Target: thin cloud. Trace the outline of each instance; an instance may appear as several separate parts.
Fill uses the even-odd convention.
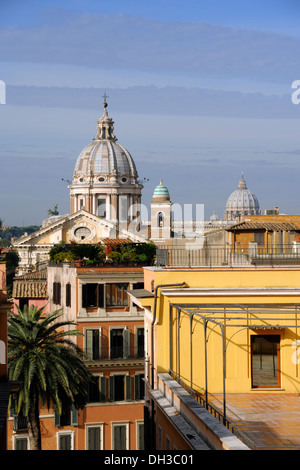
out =
[[[95,67],[130,68],[146,71],[160,71],[194,73],[214,77],[235,77],[260,79],[281,82],[291,81],[297,78],[300,67],[299,51],[300,47],[300,39],[279,34],[211,25],[199,22],[191,23],[166,22],[124,15],[117,15],[112,17],[96,14],[65,12],[60,9],[53,9],[51,21],[41,25],[24,28],[15,28],[1,27],[0,32],[0,59],[6,61],[20,61],[69,64]]]
[[[139,114],[165,114],[197,116],[264,118],[300,118],[300,107],[292,104],[290,95],[265,95],[261,93],[244,93],[236,91],[208,90],[210,89],[175,87],[160,87],[137,86],[124,89],[106,89],[111,98],[115,110],[123,111],[127,109],[130,113]],[[100,101],[103,90],[94,88],[48,87],[24,86],[11,86],[7,85],[7,104],[21,106],[37,106],[54,108],[79,109],[95,109],[95,102]]]

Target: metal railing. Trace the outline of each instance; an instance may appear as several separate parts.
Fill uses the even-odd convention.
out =
[[[257,447],[254,442],[242,433],[229,419],[224,417],[224,416],[218,409],[213,406],[207,401],[204,398],[201,394],[193,389],[187,384],[173,371],[169,370],[170,376],[179,383],[181,387],[185,389],[194,399],[219,421],[231,432],[247,446],[254,451]]]
[[[144,348],[140,347],[130,348],[130,351],[123,347],[101,347],[100,349],[92,348],[86,348],[85,352],[87,360],[95,360],[93,361],[102,360],[128,359],[137,359],[144,360]]]
[[[199,249],[164,247],[157,248],[156,253],[156,264],[159,266],[188,267],[239,266],[254,266],[295,265],[300,265],[300,249],[299,244],[277,245],[265,247],[253,243],[246,246],[239,245],[234,247],[229,246],[227,247],[214,245],[210,247],[206,245]]]

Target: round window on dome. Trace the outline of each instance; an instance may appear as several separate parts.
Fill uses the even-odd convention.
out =
[[[127,181],[127,178],[125,177],[124,177],[120,180],[124,183],[128,182]]]
[[[75,237],[81,240],[83,240],[90,237],[91,235],[91,230],[87,227],[78,227],[74,232]]]
[[[84,181],[83,178],[79,178],[79,182],[83,182]]]
[[[99,177],[98,180],[100,182],[104,182],[105,180],[105,178],[103,177]]]

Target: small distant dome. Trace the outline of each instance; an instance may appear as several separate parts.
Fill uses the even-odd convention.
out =
[[[228,198],[224,215],[225,220],[234,220],[240,216],[247,215],[260,215],[260,208],[258,200],[256,196],[248,189],[242,173],[241,178],[239,182],[238,187]]]
[[[161,179],[160,181],[160,183],[155,189],[153,195],[153,199],[155,200],[159,199],[160,200],[170,200],[170,197],[169,192],[167,188],[163,183]]]
[[[210,217],[210,221],[215,221],[220,220],[220,218],[217,214],[215,210],[212,215]]]

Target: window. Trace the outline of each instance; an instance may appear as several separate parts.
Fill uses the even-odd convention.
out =
[[[106,200],[104,199],[100,199],[99,197],[98,202],[97,215],[102,218],[105,218],[106,216]]]
[[[119,220],[122,222],[126,222],[128,217],[127,197],[128,196],[119,196]]]
[[[71,284],[69,283],[67,284],[66,285],[66,305],[67,307],[71,307]]]
[[[28,440],[28,436],[24,436],[17,435],[13,436],[13,445],[14,450],[29,450]]]
[[[125,401],[123,400],[130,401],[131,399],[131,383],[132,379],[129,375],[119,374],[109,376],[109,401]]]
[[[90,237],[91,235],[91,230],[87,227],[78,227],[74,232],[75,237],[81,240],[83,240]]]
[[[87,429],[87,450],[101,450],[103,449],[102,438],[102,426],[100,425],[95,425],[93,426],[88,426]]]
[[[252,388],[267,387],[280,387],[280,376],[279,372],[280,366],[280,335],[251,335],[251,355],[252,377]]]
[[[158,445],[157,449],[160,450],[162,450],[162,429],[160,425],[158,425]]]
[[[162,227],[164,224],[164,216],[162,212],[159,212],[157,216],[157,223],[158,227]]]
[[[62,414],[60,415],[56,413],[54,419],[55,423],[55,427],[58,427],[72,425],[78,425],[78,412],[77,408],[73,405],[71,406],[67,405],[63,405]]]
[[[83,284],[82,287],[82,307],[85,308],[103,308],[104,306],[104,285],[102,284],[93,283],[89,283],[87,284]]]
[[[142,374],[136,374],[134,378],[134,399],[137,400],[143,400],[144,398],[145,393],[144,392],[144,374],[140,373]]]
[[[144,423],[142,422],[138,423],[137,424],[137,450],[143,450],[145,449],[144,434]]]
[[[113,424],[112,427],[112,444],[113,450],[127,450],[128,448],[128,425],[126,424]]]
[[[56,304],[60,305],[61,303],[61,283],[59,282],[54,282],[53,285],[53,303]]]
[[[88,402],[90,403],[105,402],[106,400],[106,385],[107,381],[105,376],[93,376],[93,380],[89,383],[88,398]]]
[[[130,338],[130,331],[125,328],[112,328],[110,331],[110,359],[124,358],[129,358]]]
[[[259,246],[264,246],[264,232],[255,232],[254,235],[254,240],[257,244]]]
[[[143,358],[144,356],[144,329],[143,327],[141,328],[137,328],[136,332],[137,346],[137,357],[139,358]]]
[[[106,306],[110,307],[115,306],[122,306],[120,307],[128,306],[128,298],[127,293],[128,287],[128,283],[119,283],[115,284],[106,284]]]
[[[85,351],[88,359],[91,360],[99,360],[100,358],[100,331],[99,327],[94,329],[86,329],[85,332]]]
[[[58,450],[73,450],[74,446],[74,433],[72,432],[60,432],[57,437],[58,439]]]

